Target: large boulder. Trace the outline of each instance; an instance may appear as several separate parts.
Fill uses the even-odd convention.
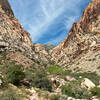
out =
[[[92,81],[87,78],[84,78],[81,84],[81,86],[88,89],[88,90],[95,87],[95,85]]]

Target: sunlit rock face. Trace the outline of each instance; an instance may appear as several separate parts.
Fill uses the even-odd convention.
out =
[[[100,39],[100,0],[94,0],[87,6],[89,7],[86,7],[84,11],[81,19],[76,23],[74,23],[71,29],[67,38],[63,41],[55,48],[52,51],[51,49],[52,59],[56,61],[56,63],[59,63],[60,65],[67,66],[67,67],[75,63],[83,57],[87,55],[88,55],[91,51],[93,56],[94,55],[94,51],[97,50],[98,50],[99,53],[100,45],[99,47]],[[85,66],[84,64],[83,68]],[[73,68],[72,66],[71,68]],[[96,49],[97,48],[99,49]]]
[[[22,26],[21,26],[19,22],[15,17],[11,8],[8,2],[8,0],[0,0],[0,46],[2,47],[10,50],[10,49],[14,50],[18,50],[23,51],[21,52],[27,51],[27,52],[31,50],[32,42],[30,36],[30,34],[24,30]]]
[[[22,27],[17,19],[18,18],[15,18],[14,14],[9,4],[8,0],[0,0],[0,51],[3,51],[5,49],[8,51],[14,52],[18,51],[16,52],[20,52],[24,55],[32,59],[33,61],[46,62],[48,63],[50,61],[50,57],[44,46],[40,44],[36,44],[36,45],[33,44],[29,33],[25,31],[23,27]],[[15,55],[17,54],[12,54]]]

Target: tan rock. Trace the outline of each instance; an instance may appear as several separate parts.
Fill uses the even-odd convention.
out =
[[[92,81],[87,78],[84,78],[84,79],[81,84],[81,86],[86,88],[89,89],[94,88],[96,86]]]
[[[2,81],[0,78],[0,86],[1,86],[3,82]]]
[[[32,66],[33,63],[34,65],[34,61],[33,61],[27,57],[22,54],[23,53],[18,52],[14,53],[12,52],[10,53],[6,56],[7,61],[8,60],[15,61],[16,63],[17,64],[22,65],[26,68]]]
[[[77,80],[75,78],[70,76],[66,76],[66,79],[71,82]]]

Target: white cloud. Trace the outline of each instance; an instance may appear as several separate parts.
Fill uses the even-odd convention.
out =
[[[66,30],[69,30],[72,26],[73,22],[74,22],[80,17],[78,16],[72,16],[68,17],[66,16],[64,23]]]
[[[40,3],[40,10],[41,8],[40,12],[42,12],[43,16],[44,14],[42,21],[40,17],[40,19],[37,18],[36,20],[38,20],[38,21],[35,26],[33,22],[32,25],[29,26],[30,29],[28,30],[32,35],[33,39],[32,37],[33,41],[34,42],[38,41],[39,38],[43,35],[44,35],[45,31],[47,30],[49,25],[52,23],[53,23],[53,22],[64,10],[64,6],[60,6],[60,4],[61,4],[65,1],[63,0],[62,1],[60,0],[58,1],[61,1],[56,3],[54,2],[58,0],[50,0],[52,1],[48,0],[45,1],[46,0],[41,0]]]
[[[45,43],[46,44],[50,44],[48,43],[52,44],[56,44],[56,45],[60,43],[67,35],[65,32],[63,33],[57,37],[54,38]]]
[[[43,16],[44,14],[44,19],[38,23],[37,22],[35,26],[33,22],[32,25],[31,25],[29,30],[28,30],[32,35],[33,39],[33,43],[34,42],[38,41],[39,38],[45,34],[48,34],[44,32],[48,29],[48,26],[53,23],[55,19],[61,15],[66,9],[67,12],[67,10],[71,11],[71,10],[75,9],[75,5],[74,4],[76,3],[76,6],[77,4],[76,1],[75,0],[71,0],[69,1],[63,0],[40,0],[40,8],[38,9],[41,9],[40,12],[42,11]],[[70,26],[74,21],[71,20],[71,24],[69,20],[68,23]],[[79,9],[76,9],[76,14],[78,11],[77,10]],[[40,20],[38,18],[35,20]],[[73,1],[75,2],[75,3],[74,3],[72,4]],[[78,3],[80,0],[77,1]]]
[[[31,1],[27,0],[9,0],[12,5],[13,8],[15,12],[16,16],[19,16],[19,18],[22,24],[25,28],[26,29],[31,33],[32,38],[33,42],[37,42],[43,35],[48,34],[47,31],[50,25],[52,25],[59,16],[60,19],[60,16],[63,17],[65,16],[65,19],[63,23],[64,24],[66,29],[68,30],[71,26],[74,21],[75,23],[76,17],[80,15],[80,10],[79,5],[84,1],[80,0],[75,1],[77,0],[29,0]],[[58,36],[54,41],[58,41],[63,40],[61,39],[65,37],[62,35],[63,36]],[[70,13],[73,13],[73,17],[72,17]],[[58,30],[60,30],[59,28]],[[51,34],[53,34],[52,32]],[[55,34],[57,34],[56,32]],[[54,40],[50,40],[52,41]]]

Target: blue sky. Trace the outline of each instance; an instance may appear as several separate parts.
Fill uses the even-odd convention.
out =
[[[31,36],[33,43],[40,43],[45,44],[49,43],[57,45],[60,42],[65,38],[67,37],[69,31],[72,26],[72,24],[80,19],[83,11],[84,11],[84,9],[88,4],[91,0],[9,0],[10,3],[16,17],[17,17],[24,28],[26,30],[31,34]]]

